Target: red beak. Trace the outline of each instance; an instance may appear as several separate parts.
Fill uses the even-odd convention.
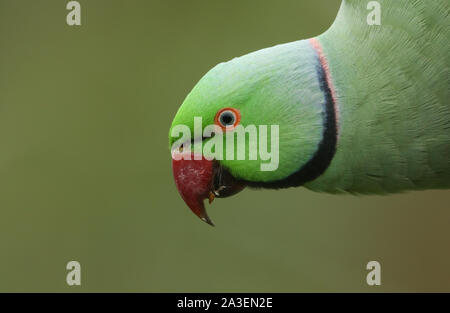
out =
[[[236,179],[225,169],[217,162],[208,160],[202,156],[191,152],[184,152],[174,151],[172,157],[172,165],[175,182],[178,190],[183,199],[194,214],[207,223],[214,226],[212,221],[208,216],[204,204],[204,199],[209,199],[210,204],[216,197],[222,198],[231,196],[239,192],[245,188],[245,183]]]
[[[214,198],[214,194],[212,194],[213,187],[213,178],[214,174],[213,161],[206,160],[203,156],[196,155],[199,160],[195,160],[195,154],[191,152],[175,152],[172,158],[172,165],[175,182],[178,190],[183,199],[189,207],[200,219],[213,226],[215,226],[208,216],[205,208],[203,200],[209,198],[211,202]],[[212,195],[212,200],[210,197]]]

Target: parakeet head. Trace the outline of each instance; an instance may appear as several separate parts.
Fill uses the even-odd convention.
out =
[[[299,41],[261,50],[217,65],[202,78],[188,95],[179,109],[173,121],[170,131],[169,140],[172,151],[174,177],[178,190],[187,204],[195,214],[208,223],[213,224],[206,213],[203,203],[204,198],[212,201],[215,197],[227,197],[240,191],[245,187],[281,188],[300,185],[312,177],[320,169],[315,158],[323,142],[327,123],[327,93],[324,89],[324,75],[317,52],[309,41]]]

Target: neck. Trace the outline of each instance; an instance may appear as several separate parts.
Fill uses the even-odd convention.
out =
[[[320,89],[323,94],[324,98],[322,105],[323,109],[322,130],[322,138],[313,156],[297,171],[285,178],[280,180],[267,182],[244,182],[249,186],[275,189],[301,186],[310,181],[314,180],[323,174],[329,166],[335,154],[338,138],[338,129],[339,113],[337,104],[337,100],[332,80],[329,69],[327,60],[323,52],[321,45],[317,39],[311,38],[308,43],[315,52],[316,56],[314,62],[314,66],[317,73],[317,77]]]
[[[328,65],[324,66],[333,84],[335,103],[339,109],[339,140],[335,155],[327,171],[313,181],[307,182],[304,186],[313,190],[326,192],[381,193],[395,192],[408,189],[421,189],[435,186],[447,168],[427,156],[437,155],[447,146],[435,138],[449,132],[445,125],[446,117],[443,113],[448,106],[448,73],[443,70],[448,54],[447,43],[440,34],[445,32],[446,11],[442,10],[446,1],[412,2],[407,0],[389,1],[380,0],[382,11],[381,25],[368,25],[367,18],[368,11],[364,1],[344,1],[334,23],[328,31],[317,37]],[[414,19],[423,20],[423,27],[417,28]]]

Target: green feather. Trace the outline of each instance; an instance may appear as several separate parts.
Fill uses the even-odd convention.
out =
[[[371,26],[366,23],[368,1],[344,1],[335,22],[329,30],[319,37],[330,66],[331,75],[336,89],[341,116],[340,128],[341,134],[336,155],[326,173],[306,186],[314,190],[333,192],[345,191],[359,193],[383,193],[414,189],[450,188],[450,113],[449,50],[450,46],[449,19],[449,0],[427,1],[392,1],[381,1],[381,26]]]

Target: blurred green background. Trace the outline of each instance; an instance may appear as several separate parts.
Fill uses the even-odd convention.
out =
[[[335,196],[310,192],[302,188],[278,191],[245,191],[234,197],[215,201],[208,213],[218,226],[212,229],[193,215],[179,196],[173,181],[167,136],[171,121],[183,99],[201,76],[215,64],[268,46],[314,36],[326,30],[335,18],[340,0],[289,1],[223,0],[146,1],[80,0],[82,25],[70,27],[66,23],[66,0],[45,1],[0,0],[0,291],[64,291],[235,292],[372,291],[450,291],[450,191],[415,192],[385,197]],[[382,287],[369,287],[366,283],[366,263],[371,260],[380,261],[382,269]],[[82,287],[69,287],[66,283],[66,263],[71,260],[80,261],[82,270]]]

